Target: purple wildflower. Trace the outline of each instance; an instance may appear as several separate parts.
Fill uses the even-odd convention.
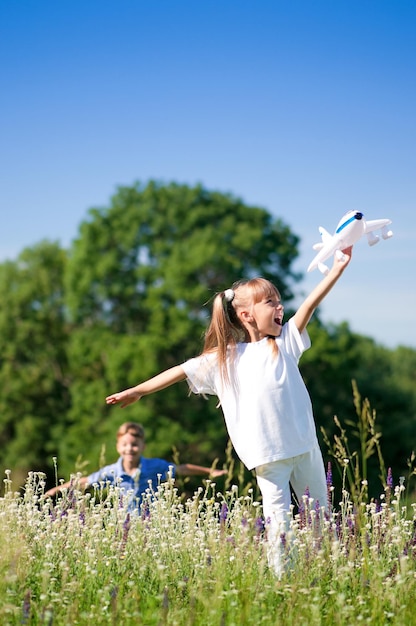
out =
[[[220,521],[222,525],[224,525],[227,519],[228,513],[228,507],[226,503],[224,502],[221,507],[220,514]]]
[[[327,469],[326,481],[327,487],[327,501],[328,513],[331,514],[332,510],[332,492],[333,482],[332,469],[331,462],[328,462]]]
[[[300,501],[299,504],[298,509],[300,524],[300,528],[304,528],[306,525],[305,507],[303,501]]]
[[[256,536],[259,537],[263,534],[265,527],[265,523],[262,517],[257,517],[255,521],[255,526]],[[270,519],[269,518],[266,522],[270,524]]]
[[[122,552],[124,552],[126,545],[130,528],[131,524],[130,521],[130,513],[127,513],[126,518],[123,524],[123,533],[120,550]]]
[[[392,471],[390,467],[388,468],[387,479],[387,485],[391,490],[393,487],[393,482]]]
[[[327,486],[332,487],[332,469],[331,462],[328,462],[327,467],[327,471],[326,478]]]
[[[148,503],[147,502],[143,502],[141,506],[141,517],[143,521],[146,520],[148,520],[150,517],[150,508]]]
[[[388,468],[387,479],[386,490],[385,488],[386,496],[386,502],[388,506],[390,504],[393,487],[393,480],[391,468]]]
[[[85,510],[81,510],[79,514],[79,520],[80,524],[79,531],[79,536],[83,535],[82,534],[82,527],[85,526]]]
[[[307,485],[304,492],[304,496],[301,501],[305,503],[305,505],[303,508],[303,520],[303,527],[310,527],[312,522],[312,520],[310,512],[310,490],[308,486]],[[301,507],[299,507],[299,510],[301,510]]]
[[[28,623],[30,615],[31,601],[31,593],[30,588],[26,593],[24,597],[24,599],[22,607],[22,615],[21,624],[25,624]]]
[[[321,520],[321,509],[319,500],[317,498],[314,505],[315,517],[312,522],[314,526],[314,529],[316,536],[320,536]]]
[[[128,532],[130,528],[130,513],[127,513],[126,518],[123,524],[123,538],[125,538],[127,539]]]

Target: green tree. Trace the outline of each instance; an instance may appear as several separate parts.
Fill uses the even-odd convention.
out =
[[[361,359],[355,373],[359,382],[360,396],[368,398],[372,406],[376,411],[378,428],[382,434],[381,445],[386,466],[392,468],[395,479],[397,483],[400,476],[408,476],[408,461],[413,451],[416,452],[416,387],[415,383],[416,361],[416,351],[410,348],[402,347],[392,350],[376,344],[372,341],[363,339],[361,346]]]
[[[301,370],[312,399],[318,432],[324,428],[330,440],[340,432],[334,421],[335,415],[346,430],[351,450],[357,452],[360,446],[360,440],[357,428],[357,418],[353,395],[352,382],[356,383],[360,396],[369,401],[371,407],[376,413],[375,425],[377,432],[381,433],[380,444],[385,466],[392,468],[398,482],[399,475],[408,476],[408,462],[416,445],[416,388],[415,381],[416,351],[405,347],[392,350],[379,345],[369,338],[351,332],[346,323],[323,326],[318,319],[309,324],[309,332],[312,342],[312,349],[304,354],[301,361]],[[380,493],[380,466],[376,451],[368,461],[368,478],[374,497]],[[325,445],[322,445],[325,460],[331,460]]]
[[[0,361],[0,443],[1,465],[12,470],[45,469],[44,459],[49,455],[49,443],[55,428],[60,428],[60,421],[66,416],[70,402],[66,352],[66,345],[68,332],[63,301],[63,277],[67,254],[57,244],[42,242],[35,247],[25,249],[16,260],[7,262],[0,265]]]
[[[237,278],[261,274],[277,283],[286,302],[292,298],[292,285],[298,278],[290,268],[296,256],[298,239],[281,220],[276,220],[264,209],[246,206],[242,201],[229,195],[208,191],[201,186],[150,183],[119,188],[108,207],[90,210],[71,251],[66,277],[66,302],[73,327],[68,352],[74,381],[71,388],[72,406],[70,413],[71,427],[59,449],[60,458],[74,460],[80,448],[97,462],[102,441],[113,452],[115,427],[125,418],[143,421],[149,436],[148,453],[169,454],[175,442],[181,455],[208,462],[213,454],[223,454],[227,440],[220,413],[215,407],[215,402],[188,397],[187,384],[175,386],[121,412],[104,406],[104,398],[108,393],[132,384],[200,352],[202,336],[209,314],[209,306],[204,308],[216,291],[228,287]]]

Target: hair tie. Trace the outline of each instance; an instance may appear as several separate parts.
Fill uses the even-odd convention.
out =
[[[234,299],[235,295],[234,290],[232,289],[226,289],[224,292],[224,297],[227,302],[231,302]]]

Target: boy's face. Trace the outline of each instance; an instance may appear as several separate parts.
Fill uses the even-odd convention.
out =
[[[118,438],[116,448],[120,456],[130,464],[138,463],[143,452],[145,445],[143,439],[131,433],[128,432]]]

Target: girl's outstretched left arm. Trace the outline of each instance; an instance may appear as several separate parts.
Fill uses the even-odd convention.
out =
[[[329,272],[305,299],[293,317],[295,323],[300,333],[305,329],[315,310],[334,286],[350,262],[352,254],[352,246],[342,250],[344,257],[339,259],[335,253],[333,266]]]

